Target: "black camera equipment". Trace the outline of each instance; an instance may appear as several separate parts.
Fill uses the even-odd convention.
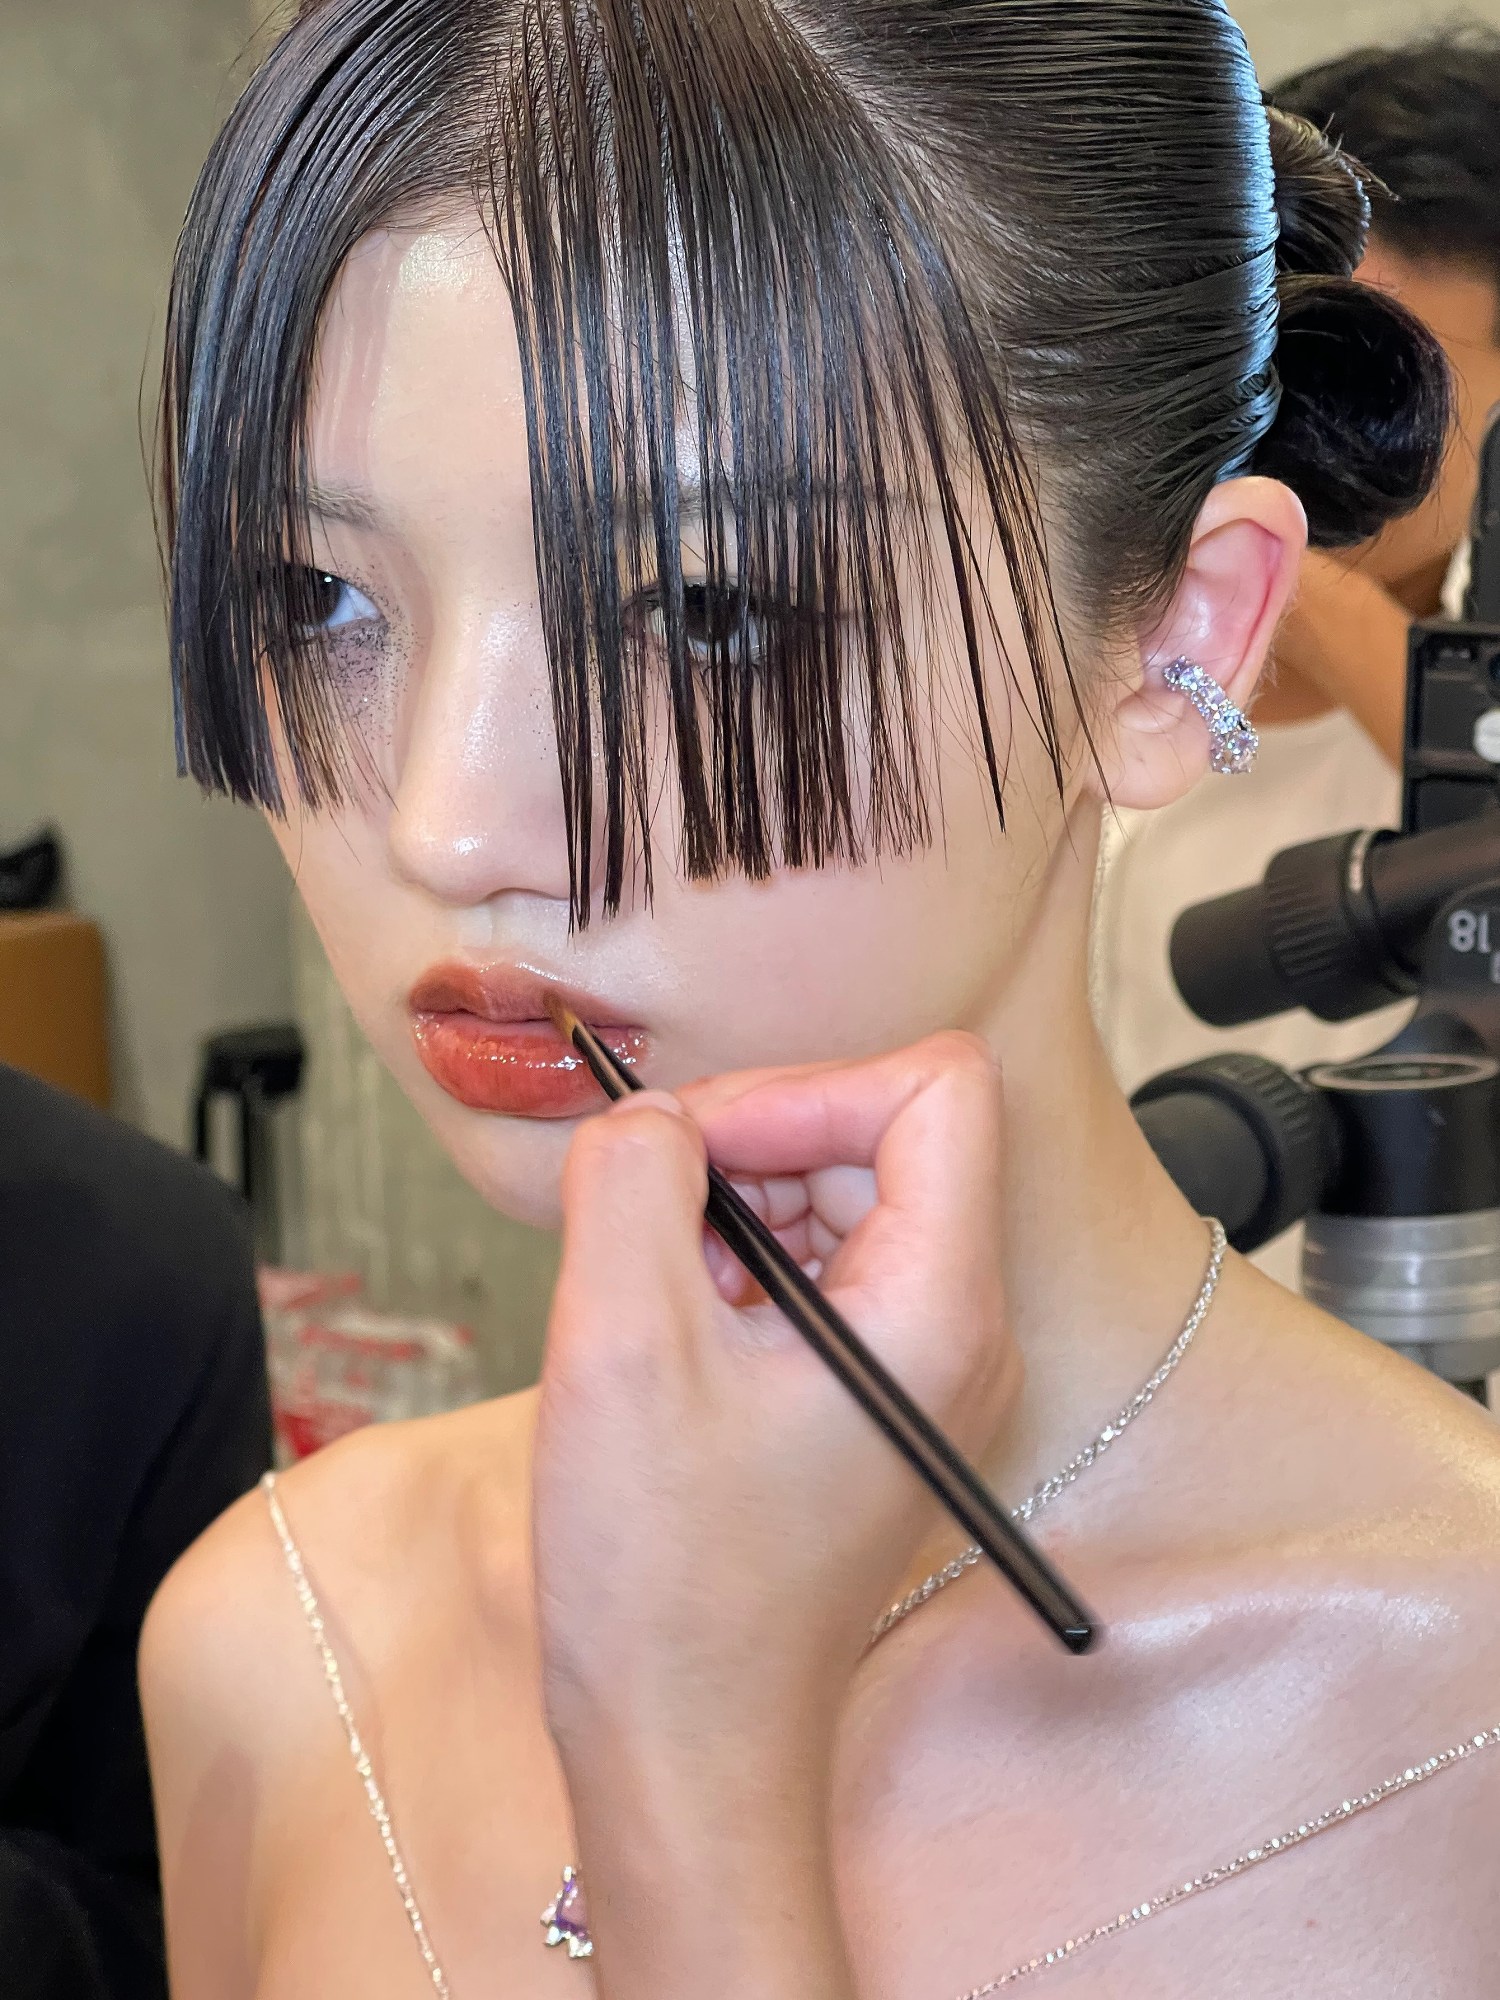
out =
[[[1406,997],[1416,1003],[1410,1023],[1386,1046],[1355,1062],[1316,1065],[1298,1076],[1251,1055],[1221,1055],[1152,1080],[1133,1099],[1138,1121],[1168,1170],[1201,1212],[1221,1215],[1237,1249],[1254,1250],[1305,1218],[1304,1291],[1321,1306],[1483,1399],[1485,1378],[1500,1367],[1500,420],[1485,443],[1466,619],[1417,623],[1411,631],[1403,830],[1345,834],[1282,852],[1259,884],[1185,912],[1172,935],[1172,971],[1187,1006],[1208,1023],[1229,1029],[1300,1007],[1329,1022],[1350,1021]]]

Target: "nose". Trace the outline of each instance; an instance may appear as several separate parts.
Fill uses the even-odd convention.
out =
[[[387,836],[392,861],[398,875],[445,904],[471,908],[510,893],[566,902],[569,892],[566,833],[544,649],[535,606],[526,614],[456,615],[447,629],[437,631],[419,679],[407,724]]]

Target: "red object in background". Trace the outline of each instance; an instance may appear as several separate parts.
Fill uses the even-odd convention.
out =
[[[263,1265],[257,1272],[258,1291],[263,1314],[269,1323],[272,1316],[296,1313],[337,1300],[356,1298],[363,1293],[363,1281],[355,1273],[335,1274],[298,1272]]]
[[[283,1464],[305,1457],[364,1425],[437,1413],[476,1401],[481,1393],[472,1333],[448,1321],[376,1312],[362,1302],[358,1277],[266,1270],[260,1280],[279,1456]]]

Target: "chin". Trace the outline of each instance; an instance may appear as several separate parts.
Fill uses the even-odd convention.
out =
[[[406,1019],[367,1018],[356,1009],[356,1017],[380,1060],[460,1174],[492,1209],[514,1221],[555,1233],[562,1223],[560,1189],[563,1166],[579,1119],[536,1119],[496,1114],[469,1108],[435,1082],[415,1055]]]
[[[512,1220],[542,1230],[557,1231],[562,1223],[560,1187],[564,1162],[579,1120],[537,1121],[477,1112],[443,1095],[424,1076],[422,1093],[411,1092],[432,1132],[460,1173],[493,1209]]]

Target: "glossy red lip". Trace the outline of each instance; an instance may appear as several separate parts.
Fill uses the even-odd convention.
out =
[[[627,1065],[635,1066],[646,1054],[647,1039],[641,1028],[607,1023],[600,1003],[508,968],[479,969],[454,963],[434,967],[417,982],[408,999],[418,1057],[439,1086],[472,1110],[537,1119],[565,1119],[599,1108],[606,1098],[582,1059],[561,1037],[545,1013],[545,994],[555,991]]]

